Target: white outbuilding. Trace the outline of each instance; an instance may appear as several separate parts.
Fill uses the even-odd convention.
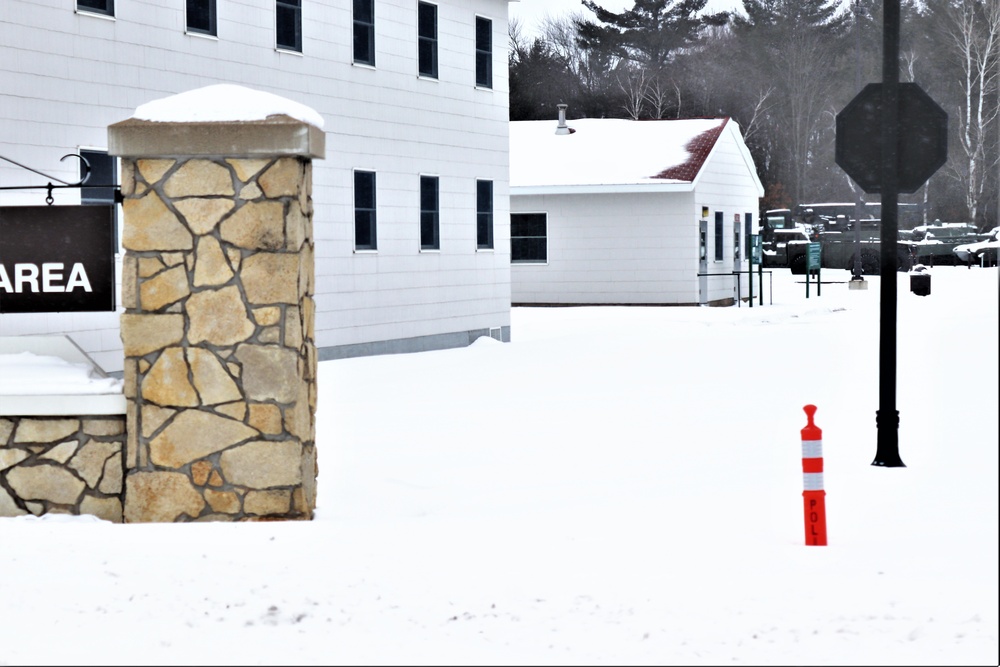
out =
[[[512,121],[510,129],[511,292],[514,305],[624,304],[635,305],[730,305],[750,295],[750,236],[758,231],[757,213],[764,190],[738,124],[729,117],[664,120],[584,119],[565,121],[565,105],[560,105],[559,121]],[[754,278],[754,295],[760,291]]]

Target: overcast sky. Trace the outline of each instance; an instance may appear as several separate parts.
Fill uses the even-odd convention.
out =
[[[530,31],[535,31],[544,19],[550,16],[555,18],[577,12],[588,12],[583,8],[581,0],[520,0],[509,3],[509,14],[512,19],[516,18],[521,21],[524,29]],[[736,9],[742,7],[742,2],[738,0],[708,0],[706,8],[710,12]],[[634,0],[596,0],[601,6],[612,11],[620,11],[631,8],[634,4]]]

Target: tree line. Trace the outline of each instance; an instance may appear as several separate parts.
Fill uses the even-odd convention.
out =
[[[510,120],[554,120],[558,103],[568,104],[567,118],[657,119],[728,116],[738,122],[765,188],[762,210],[829,201],[878,201],[878,195],[865,195],[835,163],[836,116],[866,84],[882,81],[882,0],[742,0],[742,12],[704,13],[707,0],[636,0],[632,8],[616,14],[589,0],[580,1],[594,19],[580,11],[563,18],[547,20],[538,36],[528,37],[515,19],[509,27]],[[927,221],[973,221],[982,231],[997,225],[1000,155],[998,124],[1000,68],[1000,0],[901,0],[900,82],[917,82],[948,114],[948,162],[915,193],[901,195],[900,201],[921,204]]]

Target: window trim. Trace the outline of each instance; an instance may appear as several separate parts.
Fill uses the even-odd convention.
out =
[[[474,33],[475,51],[475,59],[474,74],[476,87],[489,90],[493,89],[494,72],[493,61],[494,54],[493,43],[493,19],[476,14],[475,19]],[[488,51],[480,50],[479,35],[480,20],[489,24],[489,38]],[[488,70],[486,74],[487,82],[481,83],[479,77],[479,68],[480,56],[483,54],[487,55],[485,60]]]
[[[476,179],[476,251],[495,251],[495,194],[494,181],[491,179]],[[489,184],[489,206],[487,211],[480,207],[480,184]],[[486,243],[483,243],[480,234],[480,216],[488,216],[487,228],[488,230]]]
[[[439,252],[441,248],[440,225],[441,212],[440,189],[440,176],[432,174],[419,174],[419,243],[421,252]],[[434,189],[434,209],[424,209],[425,183],[433,183]],[[424,220],[425,214],[433,215],[433,230],[431,239],[427,242],[424,233]]]
[[[419,77],[436,80],[439,78],[439,6],[435,3],[418,0],[417,21],[417,72]],[[428,37],[421,34],[421,11],[425,8],[433,8],[433,37]],[[431,72],[423,72],[422,47],[425,42],[430,44],[432,63]]]
[[[549,264],[548,257],[548,211],[517,211],[510,213],[511,223],[511,232],[510,236],[511,248],[511,252],[510,261],[511,265],[515,264],[540,266]],[[543,215],[545,218],[545,237],[539,237],[535,236],[531,237],[518,235],[514,236],[514,217],[520,215]],[[535,259],[523,260],[514,258],[514,240],[523,238],[544,238],[545,242],[545,256],[544,260]]]
[[[101,9],[87,6],[80,7],[80,0],[75,0],[75,12],[108,19],[115,19],[115,0],[104,0],[105,9]]]
[[[203,0],[207,5],[209,12],[209,18],[210,28],[207,30],[192,27],[188,16],[189,4],[193,1],[197,2],[199,0],[185,0],[185,33],[193,36],[213,38],[218,39],[218,23],[217,0]]]
[[[353,64],[371,67],[375,67],[376,63],[375,30],[375,0],[352,0],[352,60]],[[369,59],[365,60],[359,60],[357,54],[357,30],[360,26],[365,26],[369,47]],[[371,16],[371,22],[362,22],[357,19],[356,14],[356,6],[358,2],[365,2],[370,6]]]
[[[276,50],[290,53],[303,54],[303,43],[302,0],[275,0],[275,46]],[[278,40],[281,32],[279,29],[279,18],[280,14],[279,9],[283,7],[287,10],[294,10],[294,14],[295,18],[294,25],[297,41],[297,45],[280,44]]]
[[[352,231],[354,252],[377,252],[378,248],[377,235],[377,174],[375,170],[356,168],[352,170],[352,200],[354,216]],[[358,204],[358,174],[366,174],[371,176],[372,204],[371,208],[361,208]],[[371,211],[370,227],[369,232],[371,239],[371,244],[359,246],[357,236],[358,222],[357,217],[358,211]]]

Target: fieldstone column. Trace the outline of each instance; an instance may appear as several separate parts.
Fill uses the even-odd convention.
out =
[[[134,118],[109,126],[109,152],[122,158],[122,188],[124,210],[121,335],[124,347],[124,391],[128,402],[124,518],[126,522],[164,522],[311,519],[315,506],[317,473],[315,431],[317,359],[314,337],[314,245],[312,229],[311,160],[324,155],[324,133],[315,126],[281,113],[258,121],[153,121]]]

